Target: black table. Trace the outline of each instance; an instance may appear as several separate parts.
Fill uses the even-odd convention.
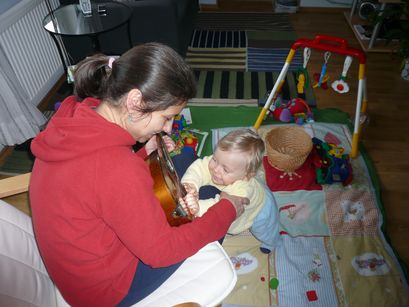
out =
[[[92,3],[92,13],[89,15],[84,15],[80,8],[79,4],[73,4],[61,6],[47,15],[43,21],[43,27],[50,33],[58,48],[60,55],[65,67],[65,62],[62,48],[59,41],[56,38],[57,35],[64,36],[87,36],[91,38],[93,51],[101,51],[98,35],[104,32],[110,31],[127,23],[128,39],[131,48],[132,44],[130,35],[129,22],[132,10],[124,4],[117,2],[107,2],[105,3]]]

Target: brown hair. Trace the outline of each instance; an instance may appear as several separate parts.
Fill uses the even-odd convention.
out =
[[[236,150],[242,152],[248,153],[250,157],[247,167],[247,175],[251,174],[255,174],[262,163],[265,147],[264,143],[260,136],[254,131],[248,128],[234,130],[230,132],[218,141],[217,146],[218,150],[227,151]]]
[[[112,68],[108,66],[110,57],[102,54],[97,54],[86,58],[78,64],[74,74],[74,93],[79,101],[87,97],[92,97],[102,99],[114,106],[119,106],[122,102],[122,98],[131,90],[136,88],[141,91],[144,104],[139,111],[143,113],[148,113],[184,103],[196,95],[196,84],[194,75],[191,69],[177,53],[169,47],[158,43],[148,43],[133,47],[112,63]]]

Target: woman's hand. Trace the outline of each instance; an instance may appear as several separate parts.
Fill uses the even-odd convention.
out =
[[[249,199],[245,197],[242,197],[231,195],[225,192],[221,192],[220,195],[220,199],[226,199],[230,201],[233,205],[236,210],[236,218],[240,216],[244,211],[245,210],[245,206],[249,204]]]
[[[148,155],[154,151],[157,150],[158,145],[157,142],[157,135],[153,135],[145,145],[145,149]],[[168,135],[164,135],[166,136],[163,136],[163,139],[168,152],[170,152],[174,150],[175,148],[175,144],[173,140]]]

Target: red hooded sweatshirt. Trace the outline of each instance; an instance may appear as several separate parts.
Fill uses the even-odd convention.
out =
[[[99,104],[98,100],[89,98],[79,103],[72,97],[67,97],[46,128],[32,141],[32,151],[36,157],[30,184],[30,197],[34,228],[40,251],[49,274],[67,302],[73,306],[112,306],[120,302],[127,294],[139,261],[154,267],[164,267],[181,261],[192,255],[205,245],[222,237],[236,217],[235,209],[229,201],[222,200],[202,217],[179,227],[170,227],[158,200],[153,194],[153,180],[144,159],[147,152],[143,149],[137,153],[132,152],[132,146],[135,142],[129,133],[118,125],[108,122],[92,109]]]

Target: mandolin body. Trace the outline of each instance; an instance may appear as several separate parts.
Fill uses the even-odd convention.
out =
[[[154,181],[154,194],[159,200],[168,222],[172,226],[178,226],[192,221],[193,217],[190,213],[185,212],[179,203],[179,198],[183,198],[186,194],[186,192],[178,177],[172,161],[169,156],[161,136],[158,134],[158,150],[151,153],[148,157],[146,161],[149,165],[150,171]]]

